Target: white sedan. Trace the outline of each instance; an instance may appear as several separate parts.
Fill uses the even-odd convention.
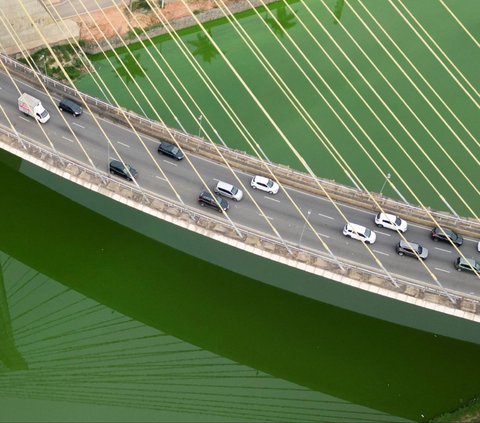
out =
[[[393,230],[397,230],[401,232],[405,232],[408,226],[407,222],[399,217],[391,214],[383,213],[378,213],[375,217],[375,222],[378,227],[382,228],[382,227]]]
[[[277,194],[279,190],[279,185],[275,182],[265,177],[259,176],[254,176],[251,181],[251,185],[253,189],[258,189],[269,193],[270,194]]]

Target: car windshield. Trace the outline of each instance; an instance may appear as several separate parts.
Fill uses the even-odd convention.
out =
[[[179,150],[176,146],[173,146],[171,149],[172,154],[177,154]]]
[[[232,185],[231,193],[234,195],[236,195],[238,191],[238,188],[237,188],[233,186]]]
[[[371,230],[367,228],[365,230],[365,235],[368,239],[371,235]],[[359,233],[360,235],[362,234],[360,233]]]
[[[47,117],[48,115],[48,113],[45,109],[41,114],[40,112],[40,117],[43,118]]]
[[[272,180],[268,180],[267,185],[270,189],[273,185],[274,183]]]
[[[398,226],[400,226],[402,221],[401,220],[398,216],[395,220],[395,224]]]

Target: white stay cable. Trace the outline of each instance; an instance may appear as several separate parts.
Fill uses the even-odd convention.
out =
[[[480,44],[465,26],[457,17],[448,7],[445,3],[444,0],[439,0],[440,3],[447,11],[453,18],[472,40],[476,45],[476,46],[480,48]]]
[[[444,63],[442,60],[428,44],[408,20],[392,1],[393,0],[388,0],[392,6],[422,42],[442,66],[462,90],[479,109],[480,105],[476,100]],[[400,0],[398,0],[401,5],[405,8],[410,16],[417,24],[427,36],[434,45],[442,54],[446,59],[448,63],[452,66],[467,84],[475,93],[476,97],[480,96],[478,92],[464,76],[461,72],[455,65],[448,57],[438,45],[423,28],[418,22],[414,16],[408,11]]]
[[[326,29],[309,7],[305,4],[303,0],[299,0],[313,18],[350,64],[355,69],[357,73],[386,109],[422,153],[427,160],[435,169],[474,217],[478,219],[477,215],[454,186],[448,180],[443,173],[419,144],[410,132],[386,103],[358,68],[351,60],[348,55]],[[402,144],[369,104],[362,94],[358,91],[350,80],[339,67],[320,43],[300,19],[298,20],[309,34],[313,41],[322,51],[346,82],[352,89],[404,154],[408,158],[415,168],[424,178],[441,200],[449,207],[443,196],[438,190],[433,183],[411,156]],[[426,208],[415,193],[411,189],[400,174],[390,162],[379,148],[341,101],[333,90],[328,86],[319,72],[311,65],[314,72],[319,77],[349,116],[369,141],[370,144],[385,161],[395,173],[419,204],[428,212]],[[284,0],[284,2],[291,12],[298,17],[295,12],[288,3]],[[304,59],[309,63],[308,59],[303,55]],[[361,149],[365,152],[363,145]],[[289,37],[288,32],[285,36]],[[325,3],[321,0],[325,7]],[[289,38],[293,43],[295,42]]]
[[[347,4],[350,9],[360,21],[366,29],[395,64],[405,77],[422,97],[432,110],[442,121],[456,139],[460,142],[466,153],[470,155],[473,159],[479,163],[478,159],[465,144],[461,137],[460,138],[446,121],[437,109],[423,93],[388,50],[373,32],[370,27],[361,17],[350,4]],[[467,127],[463,123],[449,106],[431,85],[427,79],[392,38],[384,28],[367,8],[360,2],[361,6],[403,57],[441,103],[447,109],[457,122],[477,145],[480,146],[480,143]],[[345,30],[351,39],[351,35],[342,24],[342,28]]]

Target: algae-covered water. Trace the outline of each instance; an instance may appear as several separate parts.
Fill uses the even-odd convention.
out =
[[[180,43],[184,50],[168,35],[157,38],[145,48],[140,43],[108,55],[108,60],[102,53],[92,58],[98,73],[108,86],[119,104],[174,126],[245,151],[263,153],[270,160],[303,169],[288,143],[302,156],[317,175],[350,184],[356,174],[356,183],[376,192],[380,191],[388,172],[394,187],[386,184],[383,194],[464,215],[478,215],[480,203],[477,181],[479,172],[479,73],[480,57],[477,46],[470,36],[478,38],[479,1],[473,0],[443,2],[463,24],[463,29],[438,0],[374,1],[350,1],[345,5],[340,25],[334,23],[330,13],[335,2],[323,0],[272,4],[269,10],[263,9],[238,15],[238,31],[225,19],[208,23],[203,31],[197,27],[180,32]],[[87,75],[76,84],[80,89],[102,97],[102,92]],[[186,57],[192,57],[205,74],[203,80]],[[260,62],[270,65],[267,70]],[[375,33],[376,40],[366,28]]]

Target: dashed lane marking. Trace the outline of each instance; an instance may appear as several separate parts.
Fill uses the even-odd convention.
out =
[[[318,233],[321,237],[329,239],[330,238],[332,238],[330,236],[320,233]]]
[[[178,164],[167,160],[163,160],[163,162],[164,162],[171,165],[176,166],[178,166]]]
[[[375,230],[376,233],[381,234],[385,236],[389,236],[389,237],[392,235],[381,231]]]
[[[166,178],[156,175],[155,174],[155,178],[165,181],[166,181]]]
[[[125,147],[130,148],[130,146],[124,143],[118,141],[117,143]]]
[[[371,250],[377,253],[382,255],[389,256],[390,254],[377,250]]]
[[[72,122],[72,125],[74,125],[83,129],[85,129],[85,127],[75,122]]]
[[[63,139],[72,143],[74,143],[74,141],[73,140],[68,138],[64,136],[62,136],[62,140]]]
[[[326,218],[331,220],[335,220],[335,218],[321,213],[317,213],[318,215]]]
[[[265,216],[260,213],[256,213],[260,216],[263,217],[265,217],[270,220],[274,220],[274,218],[269,216]]]
[[[451,273],[450,271],[439,268],[434,267],[436,268],[433,269],[446,273]]]
[[[264,196],[265,198],[275,202],[280,203],[280,200],[275,199],[268,196]]]
[[[443,252],[450,253],[451,253],[451,251],[436,247],[433,247],[436,249]]]
[[[29,119],[23,116],[19,116],[20,118],[28,122],[31,121]]]

